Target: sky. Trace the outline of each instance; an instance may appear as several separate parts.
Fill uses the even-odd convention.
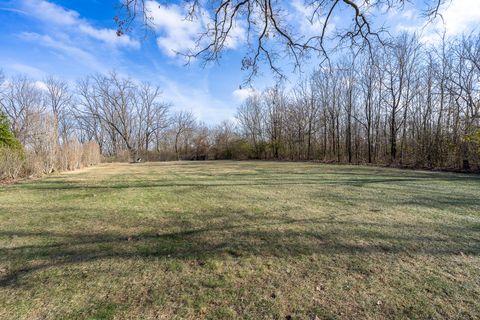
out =
[[[205,21],[201,18],[195,22],[185,21],[185,11],[180,1],[163,1],[161,6],[155,1],[148,1],[155,23],[155,33],[146,34],[135,30],[121,37],[116,36],[116,26],[113,19],[118,13],[118,0],[0,0],[0,67],[6,75],[23,74],[39,82],[50,74],[62,78],[73,84],[79,79],[93,73],[106,73],[114,70],[122,75],[141,81],[148,81],[161,87],[164,100],[170,103],[175,110],[191,110],[202,122],[212,124],[234,117],[238,105],[253,91],[241,86],[248,74],[241,70],[241,61],[245,54],[246,30],[239,24],[234,30],[220,61],[206,66],[196,61],[186,66],[183,58],[174,53],[191,48]],[[403,32],[421,32],[422,41],[431,43],[439,40],[438,33],[445,28],[447,35],[452,36],[480,29],[480,0],[450,0],[441,10],[443,21],[437,20],[426,26],[419,15],[427,0],[414,0],[402,9],[375,13],[379,22],[386,25],[392,33]],[[286,18],[292,26],[302,34],[317,34],[322,27],[319,21],[311,23],[306,19],[312,9],[305,6],[303,0],[286,1],[288,14]],[[261,89],[274,83],[274,75],[266,68],[251,82],[254,88]],[[342,11],[331,25],[331,33],[343,22]],[[282,67],[287,74],[292,71],[288,61],[281,61]],[[315,67],[315,61],[311,61],[309,67]],[[302,75],[290,74],[293,79]]]

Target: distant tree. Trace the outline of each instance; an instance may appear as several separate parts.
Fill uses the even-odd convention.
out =
[[[255,94],[245,100],[245,101],[237,110],[236,118],[244,134],[250,141],[254,150],[256,158],[261,158],[264,151],[264,141],[265,113],[262,107],[261,98],[260,94]]]
[[[180,149],[179,146],[181,137],[185,138],[185,135],[192,132],[196,125],[196,121],[194,115],[190,112],[185,111],[181,111],[175,114],[174,114],[171,121],[173,125],[173,129],[175,134],[174,145],[175,153],[177,160],[180,160]]]
[[[232,121],[225,120],[218,124],[212,131],[212,137],[213,151],[214,159],[232,159],[233,155],[232,145],[234,140],[237,138],[235,130],[235,125]]]
[[[170,124],[168,115],[169,105],[160,101],[161,93],[160,88],[147,83],[137,84],[132,79],[122,77],[112,71],[109,75],[91,75],[77,83],[77,101],[75,113],[83,131],[88,131],[87,136],[97,140],[102,147],[102,150],[115,155],[127,149],[130,159],[137,159],[140,151],[148,151],[156,135]]]
[[[150,149],[150,145],[157,132],[167,128],[170,123],[168,115],[169,109],[169,104],[159,101],[161,95],[161,91],[159,87],[146,82],[141,84],[137,91],[137,99],[135,99],[137,106],[138,125],[137,130],[139,148],[141,147],[139,142],[143,142],[144,148],[146,152]]]
[[[49,76],[45,79],[46,91],[46,102],[53,116],[54,124],[56,128],[56,134],[58,138],[59,145],[61,141],[65,143],[69,140],[69,136],[72,129],[72,116],[70,112],[70,107],[72,96],[66,81]]]
[[[279,86],[267,89],[262,96],[264,106],[263,108],[265,124],[265,132],[268,137],[268,145],[271,150],[273,158],[279,159],[280,155],[280,150],[282,146],[283,124],[285,116],[285,111],[287,103],[287,99],[284,90]]]

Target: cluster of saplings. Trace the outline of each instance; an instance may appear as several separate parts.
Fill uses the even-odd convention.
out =
[[[280,83],[261,92],[252,89],[250,97],[238,107],[236,119],[213,126],[202,124],[188,111],[173,112],[169,104],[163,102],[160,88],[149,83],[140,83],[115,73],[90,75],[74,85],[52,78],[36,81],[20,76],[4,79],[1,86],[0,106],[13,137],[22,146],[9,148],[23,150],[18,157],[30,159],[41,172],[71,169],[98,162],[100,152],[107,161],[151,160],[256,159],[300,160],[405,166],[431,168],[478,170],[480,159],[480,33],[426,44],[414,35],[404,34],[387,45],[358,52],[342,52],[293,86]]]

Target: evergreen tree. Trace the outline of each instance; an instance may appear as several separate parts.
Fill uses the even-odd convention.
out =
[[[21,144],[15,137],[11,131],[10,128],[9,122],[6,116],[0,110],[0,149],[6,147],[16,150],[21,150],[23,149]]]

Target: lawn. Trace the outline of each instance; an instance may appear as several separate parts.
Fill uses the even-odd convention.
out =
[[[0,319],[383,319],[480,319],[480,177],[473,175],[306,163],[250,162],[220,162],[179,162],[136,164],[106,164],[76,172],[55,175],[42,179],[0,187]]]

